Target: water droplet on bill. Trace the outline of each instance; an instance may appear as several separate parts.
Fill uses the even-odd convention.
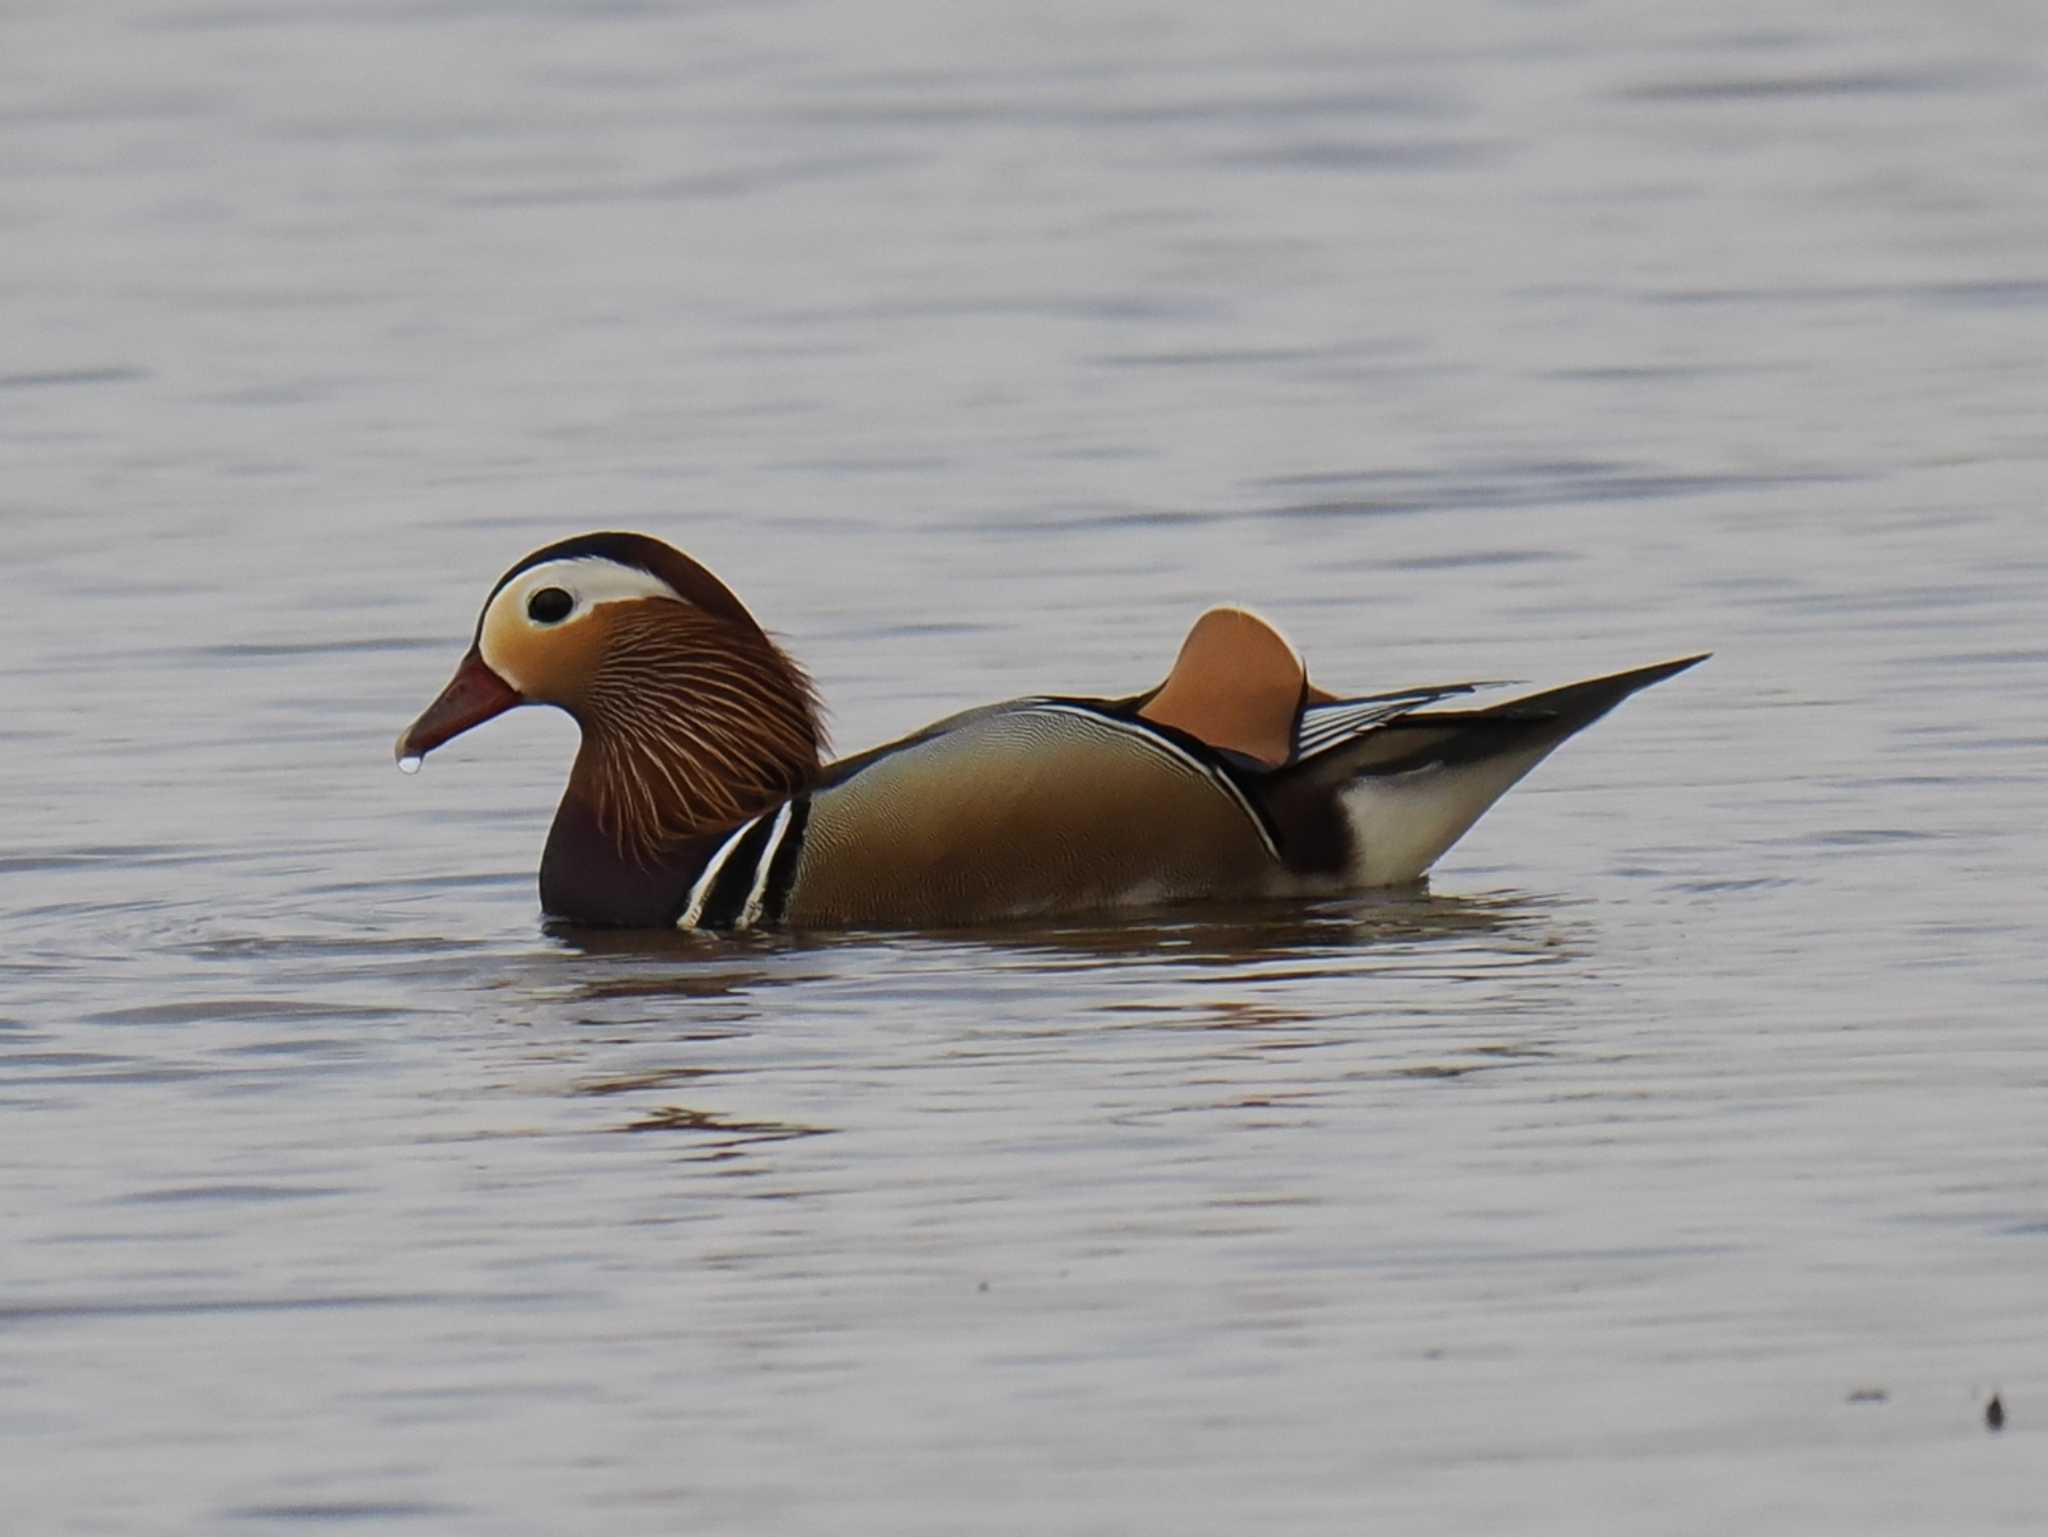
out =
[[[409,754],[398,758],[397,766],[401,772],[410,775],[416,774],[420,771],[423,761],[422,756],[415,754]]]

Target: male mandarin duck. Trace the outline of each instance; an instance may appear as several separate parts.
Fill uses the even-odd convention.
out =
[[[1318,895],[1414,881],[1541,758],[1631,694],[1703,660],[1695,655],[1476,709],[1426,708],[1487,685],[1457,684],[1341,698],[1311,685],[1299,654],[1272,626],[1243,608],[1217,607],[1199,618],[1163,684],[1124,698],[1033,696],[956,714],[898,741],[829,763],[813,685],[716,576],[651,536],[612,532],[567,539],[529,554],[496,583],[453,680],[395,744],[402,766],[515,704],[555,704],[578,720],[583,740],[542,857],[539,894],[550,915],[594,925],[707,929],[954,926],[1202,898]]]

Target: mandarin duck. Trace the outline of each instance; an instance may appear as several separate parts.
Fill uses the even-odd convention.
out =
[[[1163,684],[1122,698],[1032,696],[958,713],[899,740],[828,763],[818,698],[807,676],[713,574],[656,538],[613,531],[572,538],[532,552],[497,581],[452,681],[395,743],[402,767],[516,704],[553,704],[577,720],[583,738],[540,863],[540,900],[550,916],[591,925],[697,929],[947,927],[1193,899],[1323,895],[1415,881],[1513,784],[1559,745],[1635,692],[1704,660],[1695,655],[1474,709],[1429,707],[1490,685],[1464,683],[1343,697],[1311,685],[1298,652],[1274,627],[1242,607],[1215,607],[1196,622]]]

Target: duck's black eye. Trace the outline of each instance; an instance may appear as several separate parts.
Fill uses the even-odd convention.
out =
[[[574,607],[574,601],[570,594],[561,588],[547,587],[535,592],[528,600],[528,614],[533,621],[543,624],[554,624],[567,617]]]

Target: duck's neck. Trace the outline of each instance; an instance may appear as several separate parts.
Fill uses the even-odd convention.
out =
[[[584,737],[544,853],[541,876],[543,906],[553,915],[594,923],[642,925],[669,920],[713,851],[732,827],[810,786],[819,773],[823,741],[814,692],[802,671],[769,641],[737,645],[731,636],[709,637],[674,623],[621,637],[576,712]]]
[[[668,847],[658,859],[624,857],[587,800],[572,793],[564,795],[549,833],[539,873],[540,902],[546,915],[580,924],[636,928],[661,927],[671,922],[686,903],[691,884],[725,836],[715,832]]]

